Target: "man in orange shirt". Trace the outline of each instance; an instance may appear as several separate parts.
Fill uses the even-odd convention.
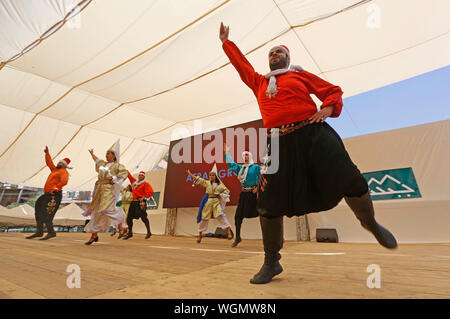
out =
[[[131,183],[132,188],[133,200],[130,205],[127,218],[128,232],[127,236],[123,238],[125,240],[133,237],[132,229],[133,225],[133,219],[137,219],[141,218],[145,225],[147,229],[147,233],[145,239],[148,239],[151,235],[150,226],[146,210],[146,199],[151,197],[154,193],[153,189],[149,183],[145,181],[145,172],[141,171],[139,174],[137,181],[128,171],[128,177]]]
[[[49,153],[47,145],[44,150],[45,154],[45,160],[47,165],[51,171],[50,175],[48,177],[44,187],[44,194],[37,199],[35,206],[35,216],[37,227],[36,233],[25,238],[30,239],[43,236],[43,227],[45,222],[48,233],[49,234],[40,240],[46,240],[56,236],[52,222],[61,202],[62,196],[62,189],[68,182],[69,176],[67,169],[70,162],[68,158],[59,161],[57,166],[55,166]]]

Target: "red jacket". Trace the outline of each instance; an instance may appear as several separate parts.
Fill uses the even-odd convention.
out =
[[[343,105],[342,98],[343,92],[339,86],[335,86],[315,75],[306,71],[290,72],[277,76],[277,82],[278,92],[276,96],[271,98],[266,96],[266,92],[269,82],[264,76],[254,71],[253,67],[235,44],[232,41],[228,40],[224,42],[222,47],[232,64],[238,72],[242,80],[253,92],[257,99],[265,128],[271,128],[307,119],[317,112],[317,108],[315,103],[309,95],[314,93],[323,103],[321,107],[330,106],[334,106],[334,110],[331,117],[339,117]]]
[[[44,192],[61,191],[63,187],[67,184],[69,179],[69,175],[66,169],[64,168],[56,168],[50,156],[47,152],[45,156],[46,163],[49,168],[51,171],[50,175],[48,177],[44,187]]]
[[[148,182],[143,182],[140,184],[136,186],[135,182],[137,181],[128,171],[128,177],[131,183],[132,187],[132,191],[133,197],[134,199],[143,198],[149,198],[153,196],[154,192],[151,186]]]

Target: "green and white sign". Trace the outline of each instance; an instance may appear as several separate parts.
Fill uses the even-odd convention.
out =
[[[155,192],[151,198],[147,199],[147,210],[157,210],[158,208],[159,202],[160,192]]]
[[[382,200],[408,198],[420,198],[421,196],[412,168],[403,168],[399,169],[386,170],[366,173],[363,174],[368,184],[370,195],[373,200]]]

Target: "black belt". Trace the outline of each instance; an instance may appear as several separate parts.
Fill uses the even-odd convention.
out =
[[[217,198],[220,196],[216,195],[208,195],[208,198]]]

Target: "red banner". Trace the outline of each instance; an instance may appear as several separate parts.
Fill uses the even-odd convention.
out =
[[[230,201],[227,205],[236,205],[241,191],[241,185],[237,178],[237,174],[228,169],[224,159],[223,148],[224,141],[230,148],[229,153],[235,163],[243,164],[242,151],[246,150],[251,152],[255,163],[259,163],[263,153],[266,140],[266,131],[263,127],[262,119],[222,129],[217,131],[205,133],[170,142],[168,164],[165,185],[165,190],[163,208],[198,207],[205,192],[204,187],[198,186],[193,187],[193,181],[187,172],[188,168],[194,175],[198,175],[209,180],[209,173],[216,162],[219,178],[230,191]]]

